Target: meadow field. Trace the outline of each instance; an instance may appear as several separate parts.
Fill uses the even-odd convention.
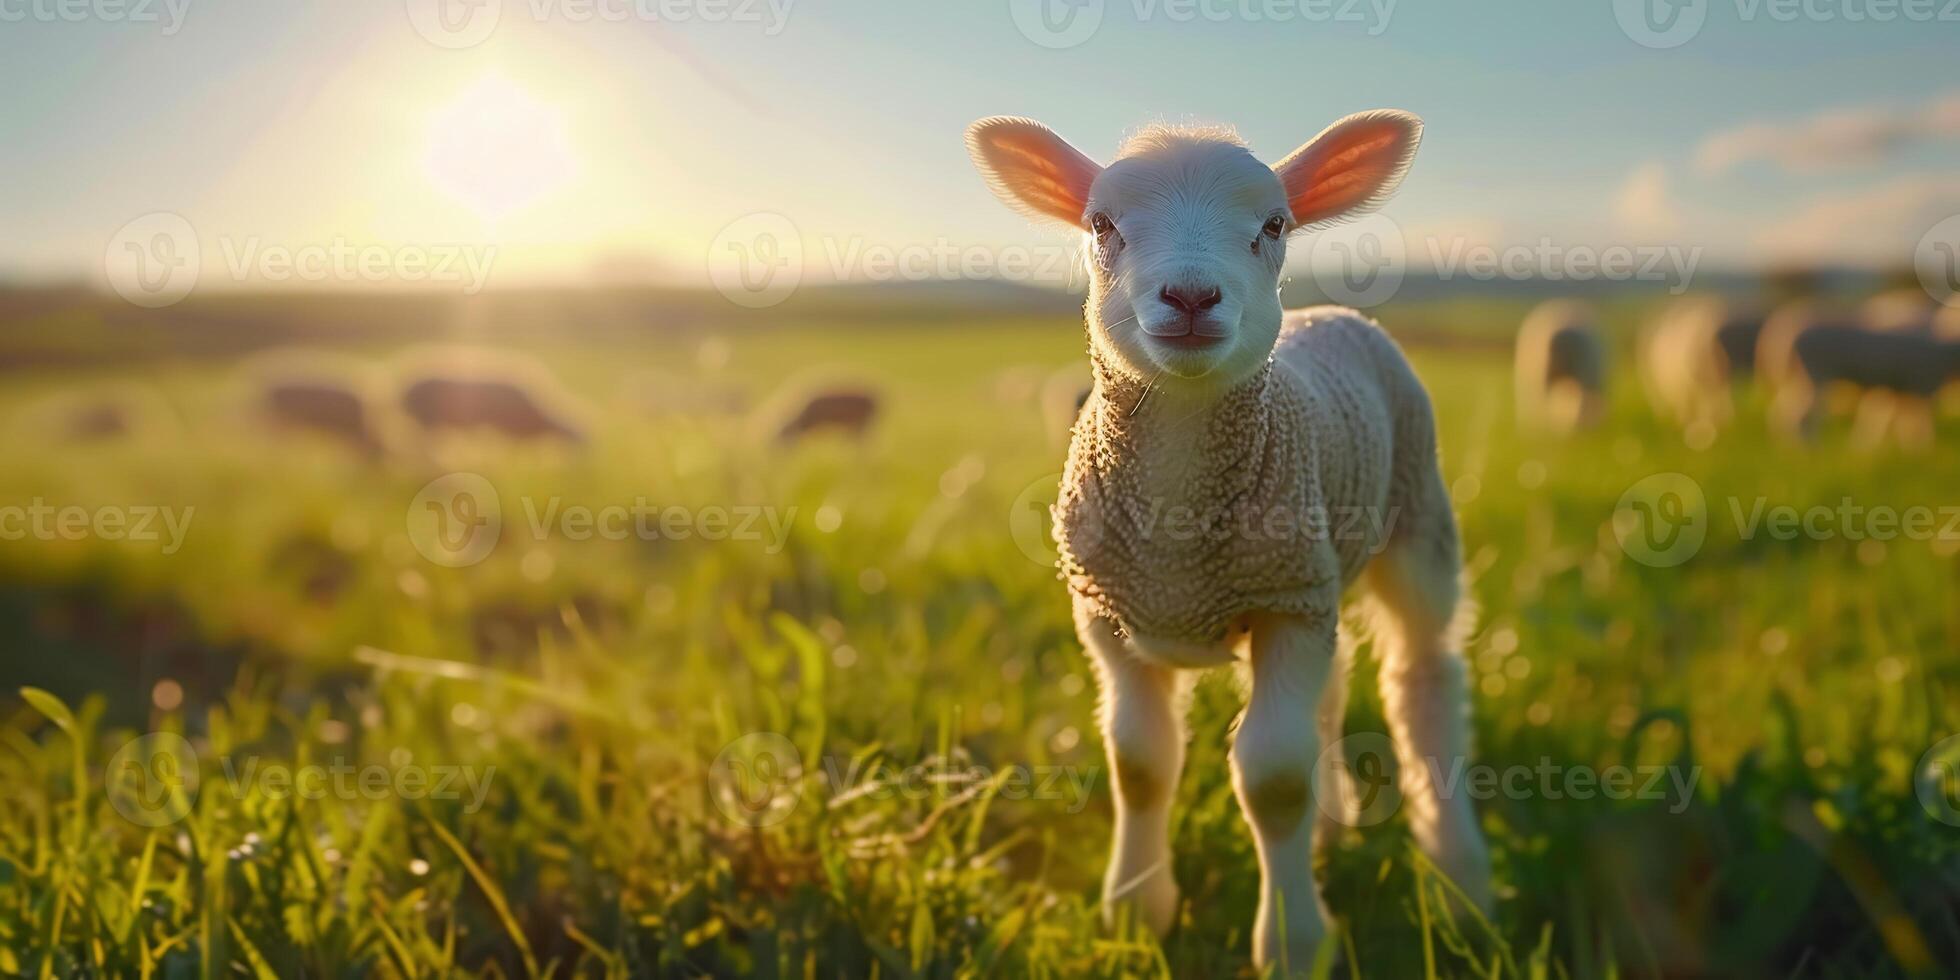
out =
[[[1074,637],[1045,529],[1067,433],[1040,405],[1058,370],[1085,370],[1080,322],[1066,313],[805,305],[774,312],[628,296],[552,303],[516,297],[473,321],[421,301],[197,300],[157,317],[83,301],[11,310],[0,349],[0,504],[14,509],[0,553],[0,974],[34,976],[1249,976],[1257,865],[1224,765],[1240,694],[1229,670],[1199,682],[1172,834],[1184,906],[1167,940],[1100,924],[1096,908],[1111,812],[1092,673]],[[1960,425],[1948,414],[1934,452],[1853,451],[1839,421],[1810,449],[1771,440],[1753,393],[1734,427],[1699,449],[1653,415],[1632,371],[1632,333],[1653,303],[1636,297],[1603,306],[1617,346],[1608,420],[1563,440],[1522,432],[1513,417],[1508,340],[1527,304],[1505,300],[1404,302],[1377,310],[1432,391],[1479,618],[1470,642],[1477,762],[1496,777],[1477,797],[1500,888],[1492,921],[1454,918],[1409,842],[1391,797],[1321,850],[1347,976],[1934,976],[1960,965],[1960,795],[1950,781],[1960,727]],[[375,462],[322,438],[267,432],[248,412],[257,349],[302,346],[379,373],[432,340],[502,346],[536,359],[580,402],[583,445],[515,445],[487,436],[406,442]],[[776,402],[828,380],[871,386],[882,408],[867,437],[776,442],[766,421]],[[1361,646],[1342,746],[1351,770],[1387,785],[1371,659]],[[77,443],[48,421],[65,407],[103,396],[141,406],[124,435]],[[488,549],[451,562],[428,557],[444,517],[500,518]],[[1628,517],[1659,499],[1693,535],[1627,543]],[[104,532],[95,515],[157,508],[156,536]],[[492,488],[462,513],[427,492],[461,479]],[[1918,509],[1931,523],[1883,529],[1869,515]],[[1801,516],[1792,534],[1768,518],[1786,506]],[[619,531],[636,506],[663,519]]]

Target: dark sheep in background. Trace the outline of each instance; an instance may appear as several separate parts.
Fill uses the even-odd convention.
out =
[[[383,444],[375,429],[365,399],[357,389],[343,383],[322,379],[283,378],[266,381],[260,395],[260,408],[265,419],[277,428],[310,432],[327,436],[370,457],[382,455]]]
[[[402,412],[425,431],[468,429],[487,429],[514,440],[559,439],[575,444],[583,441],[582,432],[545,407],[531,388],[509,378],[430,375],[413,380],[403,388],[399,402]]]
[[[1776,392],[1769,414],[1772,426],[1786,435],[1805,440],[1813,437],[1825,396],[1834,385],[1850,385],[1861,391],[1854,440],[1869,447],[1881,440],[1889,429],[1895,429],[1901,444],[1917,447],[1932,442],[1931,400],[1943,387],[1960,376],[1960,340],[1942,338],[1929,332],[1867,329],[1862,318],[1803,303],[1779,310],[1764,327],[1758,358],[1759,367]]]
[[[867,388],[833,388],[814,393],[777,430],[777,439],[782,442],[793,442],[816,433],[835,432],[855,438],[863,438],[878,415],[879,397]]]

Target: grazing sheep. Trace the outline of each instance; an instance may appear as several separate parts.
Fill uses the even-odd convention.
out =
[[[78,407],[67,419],[65,435],[67,439],[77,442],[87,442],[119,437],[127,434],[132,425],[127,406],[111,401],[97,401]]]
[[[1865,302],[1858,312],[1861,325],[1867,329],[1884,332],[1933,333],[1936,313],[1940,307],[1920,288],[1892,290],[1875,296]]]
[[[1336,627],[1346,587],[1363,581],[1376,621],[1386,715],[1396,741],[1409,821],[1416,841],[1477,905],[1489,905],[1488,855],[1466,794],[1445,795],[1431,776],[1463,764],[1469,736],[1459,591],[1461,545],[1438,463],[1434,420],[1426,392],[1389,335],[1359,313],[1333,306],[1283,312],[1277,287],[1290,233],[1376,207],[1406,171],[1421,132],[1415,116],[1389,110],[1346,117],[1269,169],[1229,129],[1150,127],[1129,140],[1105,169],[1032,120],[996,116],[973,124],[966,137],[973,160],[996,194],[1020,211],[1081,229],[1093,260],[1087,322],[1094,387],[1077,423],[1053,516],[1078,633],[1097,667],[1103,695],[1101,726],[1115,781],[1115,832],[1103,895],[1106,916],[1130,909],[1159,934],[1175,920],[1179,898],[1169,853],[1169,809],[1183,760],[1182,670],[1249,660],[1250,697],[1229,751],[1235,789],[1256,841],[1263,881],[1252,943],[1260,967],[1307,969],[1326,931],[1311,861],[1317,756],[1338,733],[1344,700]],[[1323,769],[1321,812],[1327,822],[1349,812],[1338,766]]]
[[[145,384],[123,383],[105,386],[89,385],[76,389],[59,391],[25,405],[10,421],[8,435],[23,445],[66,447],[119,440],[153,440],[181,435],[171,406],[162,393]]]
[[[1723,425],[1733,417],[1733,386],[1754,373],[1756,344],[1764,321],[1759,309],[1708,295],[1686,298],[1672,305],[1643,335],[1640,346],[1641,374],[1653,403],[1682,427]]]
[[[260,393],[260,407],[263,417],[276,428],[324,435],[372,459],[383,454],[383,444],[373,426],[365,399],[358,389],[339,381],[315,377],[285,377],[266,380]]]
[[[1603,391],[1606,372],[1605,345],[1599,334],[1594,315],[1586,305],[1571,300],[1553,300],[1540,304],[1525,319],[1516,340],[1515,375],[1517,411],[1520,421],[1562,432],[1596,425],[1604,413]]]
[[[1765,326],[1758,360],[1775,391],[1769,421],[1781,433],[1808,441],[1814,434],[1824,397],[1834,385],[1850,385],[1861,394],[1854,438],[1859,444],[1874,445],[1894,426],[1903,445],[1918,446],[1931,442],[1931,400],[1942,387],[1960,376],[1960,340],[1942,338],[1930,332],[1877,331],[1864,328],[1857,319],[1805,304],[1780,309]]]
[[[807,399],[777,428],[776,439],[786,444],[821,432],[835,432],[854,438],[864,438],[877,415],[879,406],[877,394],[867,389],[857,388],[836,388],[816,392]]]
[[[512,440],[558,439],[575,445],[584,442],[583,432],[569,419],[570,397],[561,391],[546,370],[534,362],[503,351],[459,348],[445,349],[417,357],[402,375],[410,379],[401,389],[398,401],[403,414],[428,433],[449,430],[487,430]]]

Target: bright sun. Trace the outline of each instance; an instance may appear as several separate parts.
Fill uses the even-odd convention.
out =
[[[571,146],[563,112],[502,75],[492,74],[480,79],[430,116],[424,169],[434,187],[490,222],[530,207],[568,183],[577,172],[577,160]]]

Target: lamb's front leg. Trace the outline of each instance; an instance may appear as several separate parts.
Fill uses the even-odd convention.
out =
[[[1182,769],[1185,741],[1178,695],[1178,680],[1173,670],[1141,660],[1129,650],[1108,621],[1079,610],[1077,631],[1098,670],[1101,695],[1100,724],[1115,785],[1114,835],[1104,883],[1103,906],[1104,920],[1113,922],[1127,910],[1160,937],[1175,921],[1179,895],[1172,873],[1169,834],[1170,807]]]
[[[1261,896],[1253,932],[1255,965],[1285,974],[1307,971],[1326,932],[1326,918],[1312,870],[1313,795],[1312,778],[1317,755],[1316,710],[1336,655],[1336,625],[1334,615],[1315,618],[1269,615],[1253,619],[1250,649],[1252,681],[1250,698],[1230,749],[1234,787],[1255,838],[1262,875]]]

